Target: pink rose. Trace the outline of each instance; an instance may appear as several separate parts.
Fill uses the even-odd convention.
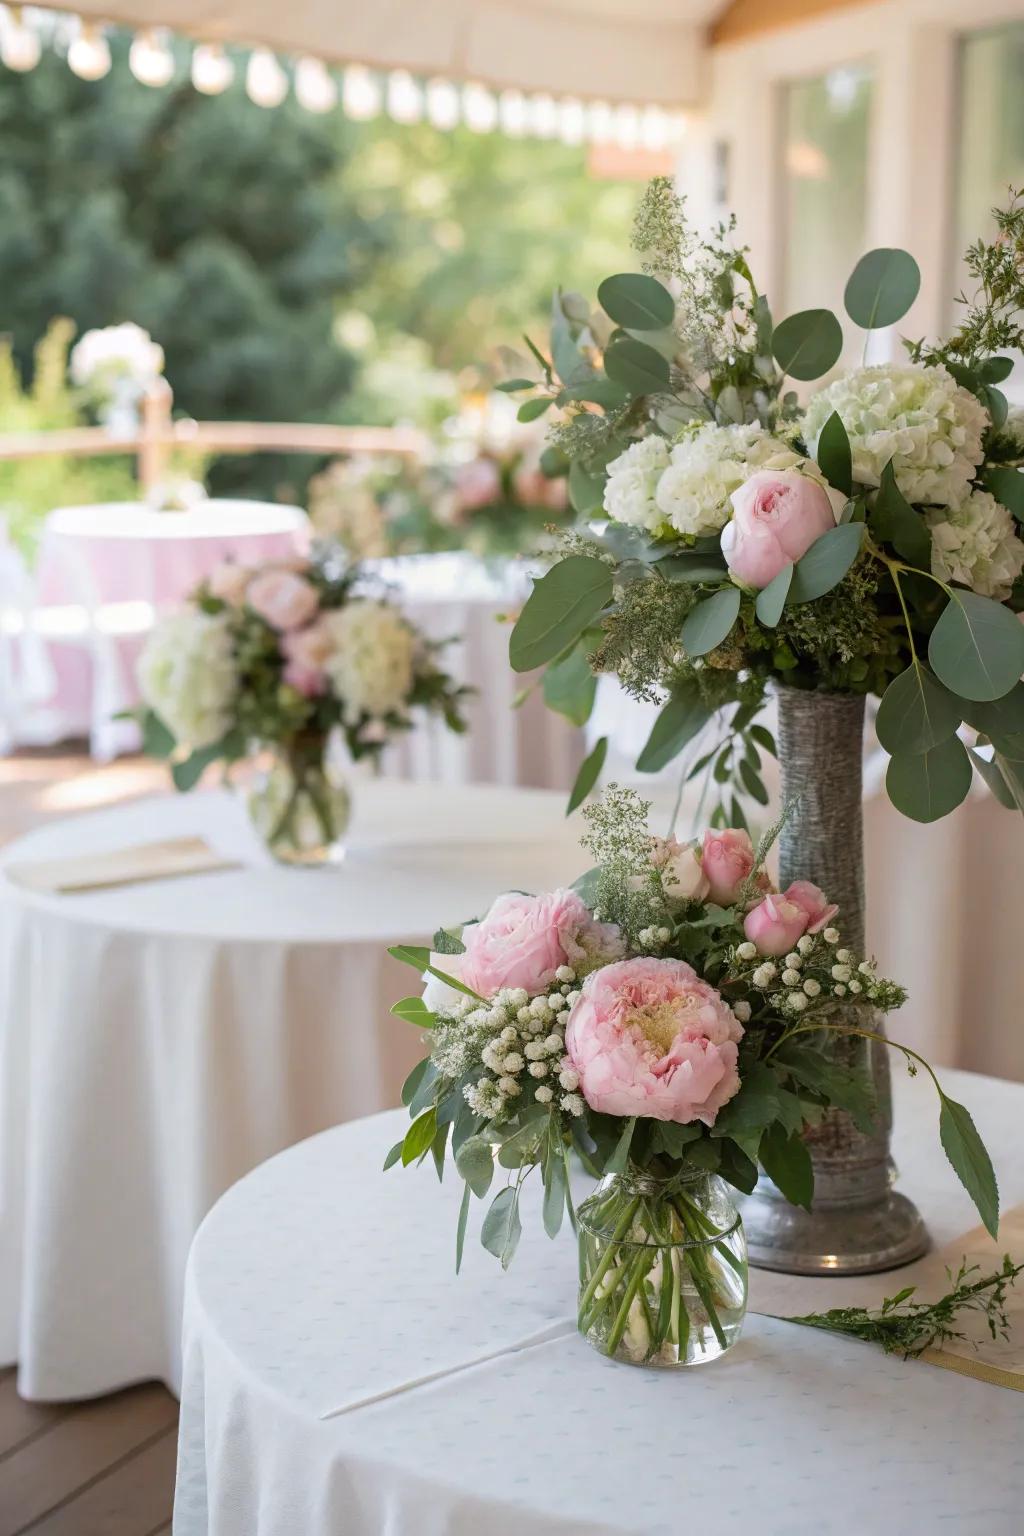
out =
[[[464,513],[476,511],[497,501],[501,493],[501,476],[497,464],[490,457],[481,457],[459,467],[456,474],[455,491],[459,511]]]
[[[837,517],[845,502],[844,496],[796,470],[777,471],[765,470],[753,474],[732,494],[733,516],[721,533],[721,547],[732,577],[749,588],[760,589],[768,585],[787,563],[800,559],[820,536],[836,526]]]
[[[578,967],[602,959],[618,958],[625,948],[617,927],[596,923],[578,893],[564,889],[538,896],[511,893],[498,897],[482,921],[464,930],[465,953],[453,958],[460,962],[458,978],[486,999],[504,988],[523,988],[532,996],[550,990],[560,966]],[[454,975],[450,963],[442,967]]]
[[[712,1126],[720,1108],[740,1089],[737,1060],[743,1028],[721,996],[683,961],[642,957],[613,964],[589,974],[570,1013],[565,1043],[587,1104],[596,1111],[622,1117],[637,1116],[688,1124],[696,1119]]]
[[[253,570],[230,560],[220,562],[210,573],[206,583],[211,595],[233,607],[241,607],[245,600],[248,587],[253,575]]]
[[[306,697],[314,697],[324,692],[327,682],[325,664],[332,650],[332,641],[327,627],[320,623],[315,623],[304,628],[290,631],[281,636],[280,647],[285,663],[281,679]]]
[[[836,904],[830,903],[822,891],[813,883],[801,880],[791,883],[783,895],[784,899],[800,908],[805,914],[808,920],[806,932],[816,934],[825,928],[837,914],[839,909]]]
[[[774,893],[768,895],[748,913],[744,921],[744,931],[747,939],[753,943],[761,955],[774,957],[786,955],[808,928],[808,916],[805,909],[783,895]]]
[[[307,624],[318,611],[319,599],[316,589],[302,576],[288,570],[272,568],[253,578],[248,587],[247,604],[274,629],[285,632],[298,629]]]
[[[703,869],[708,881],[710,898],[714,903],[726,907],[732,905],[737,899],[742,885],[752,872],[756,861],[754,849],[748,832],[739,829],[707,830],[703,837],[702,859]]]

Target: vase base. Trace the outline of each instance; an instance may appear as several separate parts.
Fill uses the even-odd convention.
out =
[[[920,1257],[929,1247],[929,1234],[917,1209],[906,1196],[891,1190],[878,1199],[863,1204],[819,1207],[809,1212],[789,1204],[780,1195],[760,1188],[740,1205],[748,1242],[749,1262],[757,1268],[800,1275],[863,1274],[898,1268]]]

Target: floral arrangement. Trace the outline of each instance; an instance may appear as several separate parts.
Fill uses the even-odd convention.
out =
[[[653,181],[639,208],[633,237],[643,270],[609,277],[598,289],[599,312],[572,294],[556,305],[549,357],[533,347],[539,378],[511,378],[501,388],[526,393],[522,417],[559,413],[548,440],[568,462],[568,491],[583,528],[564,537],[564,555],[538,583],[513,632],[510,655],[515,669],[554,668],[559,698],[575,686],[583,709],[588,671],[613,671],[630,694],[665,705],[639,767],[660,768],[696,739],[718,709],[736,704],[725,745],[700,765],[722,792],[715,819],[725,824],[727,787],[765,801],[757,760],[773,743],[753,725],[769,684],[879,698],[877,737],[890,756],[887,793],[902,813],[926,822],[944,815],[965,799],[976,771],[1003,804],[1024,810],[1024,629],[1018,617],[1024,606],[1024,428],[1000,389],[1024,340],[1024,205],[1016,192],[995,215],[997,239],[972,245],[965,260],[976,287],[957,329],[943,342],[907,341],[903,359],[845,370],[801,403],[787,381],[812,381],[832,372],[844,346],[843,327],[829,310],[808,310],[776,323],[728,226],[706,241],[696,236],[669,181]],[[897,323],[916,299],[920,276],[914,258],[901,250],[874,250],[860,259],[844,291],[847,316],[868,334]],[[590,789],[601,764],[587,761],[574,800]]]
[[[321,537],[336,539],[355,559],[464,549],[483,557],[516,555],[542,542],[546,525],[566,518],[567,506],[562,455],[546,448],[537,430],[516,423],[516,413],[507,397],[499,393],[466,403],[458,414],[446,421],[425,462],[404,458],[358,456],[332,464],[310,482],[310,515]]]
[[[164,368],[164,351],[145,330],[134,323],[128,322],[85,332],[72,349],[69,360],[69,372],[72,383],[85,392],[95,404],[102,420],[112,430],[133,430],[137,424],[138,405],[146,389],[162,375]]]
[[[464,730],[461,705],[466,693],[437,664],[438,645],[425,639],[391,602],[365,582],[358,568],[346,566],[323,551],[255,569],[228,562],[215,569],[181,609],[162,619],[150,634],[136,668],[144,706],[141,716],[146,751],[173,759],[172,774],[178,789],[189,790],[212,761],[235,763],[268,746],[278,753],[287,772],[272,794],[270,812],[280,823],[278,836],[267,835],[272,846],[288,833],[305,795],[313,822],[325,836],[333,830],[323,777],[325,749],[332,732],[341,731],[353,759],[376,758],[393,735],[411,728],[416,707],[440,714],[452,730]]]
[[[402,1092],[413,1122],[384,1165],[416,1163],[432,1153],[440,1176],[449,1148],[465,1188],[458,1224],[457,1265],[461,1260],[471,1196],[485,1197],[497,1175],[501,1183],[482,1224],[482,1244],[508,1266],[520,1235],[519,1197],[531,1171],[541,1171],[544,1227],[554,1237],[567,1212],[581,1234],[580,1330],[604,1352],[638,1363],[675,1363],[708,1357],[728,1346],[742,1321],[746,1285],[745,1250],[726,1186],[750,1193],[762,1167],[788,1200],[810,1209],[814,1170],[801,1133],[836,1105],[870,1127],[874,1094],[868,1074],[832,1058],[821,1042],[853,1034],[877,1039],[877,1015],[902,1005],[904,990],[843,944],[837,909],[815,885],[800,880],[777,892],[764,869],[772,833],[756,849],[744,829],[709,829],[698,842],[653,838],[647,833],[648,804],[615,785],[587,810],[586,845],[598,863],[574,888],[533,896],[515,893],[499,897],[481,921],[436,933],[433,951],[398,946],[391,952],[426,974],[424,994],[401,1001],[393,1011],[429,1031],[430,1055],[414,1069]],[[939,1090],[941,1143],[991,1231],[996,1229],[999,1201],[990,1162],[967,1109],[946,1097],[926,1062],[899,1046],[912,1070],[923,1064]],[[569,1191],[572,1153],[602,1184],[577,1214]]]

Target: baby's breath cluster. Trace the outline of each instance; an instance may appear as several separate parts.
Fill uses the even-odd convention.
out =
[[[874,961],[860,958],[842,945],[840,932],[832,926],[815,935],[805,934],[798,940],[794,949],[783,957],[762,958],[753,943],[746,941],[736,947],[729,973],[730,980],[744,984],[783,1016],[797,1016],[844,1001],[870,1004],[887,1011],[897,1008],[906,1000],[905,990],[897,984],[876,974]]]
[[[575,969],[562,965],[549,994],[531,998],[524,989],[501,989],[490,1003],[476,1003],[468,997],[437,1012],[432,1059],[435,1067],[446,1079],[470,1078],[461,1091],[473,1113],[498,1125],[519,1111],[524,1095],[578,1118],[585,1111],[578,1076],[565,1052],[565,1030],[571,1008],[579,994]]]

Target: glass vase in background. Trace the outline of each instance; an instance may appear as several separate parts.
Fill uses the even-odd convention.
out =
[[[258,770],[245,788],[246,807],[252,825],[274,859],[287,865],[316,866],[340,862],[344,855],[344,839],[351,817],[351,796],[345,780],[320,743],[318,747],[279,748],[269,766]]]
[[[746,1243],[740,1218],[727,1185],[719,1176],[693,1170],[666,1177],[628,1169],[624,1174],[607,1174],[578,1211],[580,1276],[578,1329],[598,1352],[618,1361],[641,1366],[664,1367],[698,1365],[717,1359],[735,1343],[742,1329],[747,1303]]]

